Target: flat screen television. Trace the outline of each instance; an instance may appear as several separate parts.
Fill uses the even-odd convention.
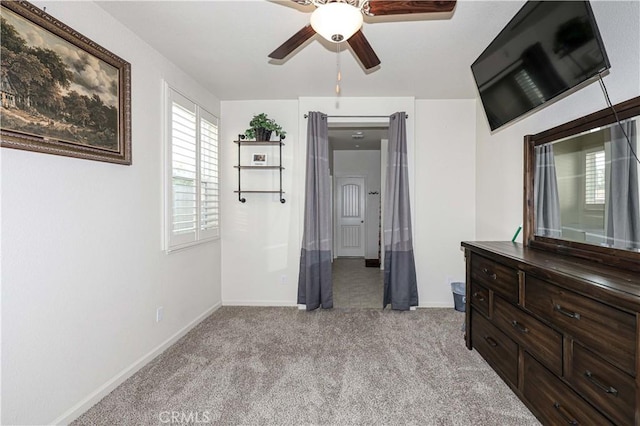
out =
[[[610,64],[589,1],[528,1],[518,12],[471,66],[472,71],[489,124],[492,131],[540,107],[610,68]]]

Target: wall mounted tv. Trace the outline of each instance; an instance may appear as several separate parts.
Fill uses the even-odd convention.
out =
[[[558,97],[611,67],[590,5],[588,1],[528,1],[471,66],[471,68],[491,130],[498,128]]]

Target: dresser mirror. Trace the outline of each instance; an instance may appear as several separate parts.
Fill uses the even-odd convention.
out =
[[[581,257],[607,264],[640,271],[640,165],[637,158],[640,145],[638,138],[640,127],[640,96],[614,106],[617,113],[620,125],[610,107],[535,135],[525,136],[525,154],[524,241],[529,246]]]

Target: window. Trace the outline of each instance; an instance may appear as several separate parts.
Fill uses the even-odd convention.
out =
[[[541,104],[545,101],[544,95],[524,68],[523,68],[516,72],[514,77],[517,83],[520,87],[530,102],[531,105],[534,106]]]
[[[195,103],[189,100],[172,89],[168,87],[167,118],[167,152],[166,225],[166,248],[170,251],[215,238],[219,236],[218,160],[218,122],[217,118]]]
[[[585,158],[585,204],[593,206],[600,205],[604,205],[605,201],[605,151],[603,150],[587,152]]]

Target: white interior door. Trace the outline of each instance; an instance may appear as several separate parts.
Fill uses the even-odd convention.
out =
[[[336,177],[335,203],[336,209],[336,255],[339,257],[364,257],[365,237],[364,230],[365,208],[365,179],[362,177]]]

